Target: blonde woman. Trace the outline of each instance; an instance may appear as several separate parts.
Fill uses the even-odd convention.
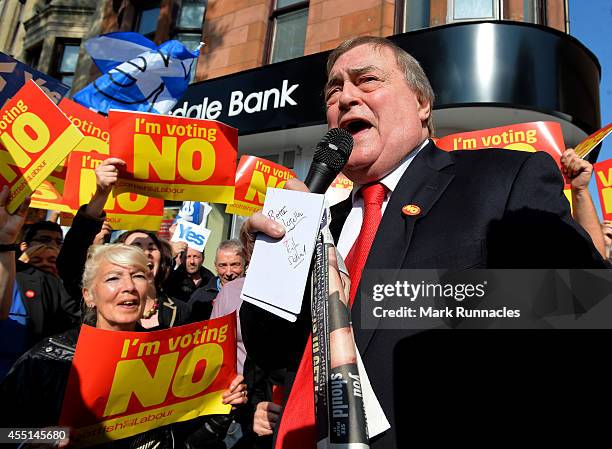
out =
[[[152,277],[147,258],[140,248],[123,244],[94,246],[90,248],[83,276],[84,323],[102,329],[113,331],[132,331],[143,330],[138,323],[145,309],[147,293]],[[77,328],[44,340],[19,359],[0,386],[0,396],[8,407],[0,407],[0,422],[9,427],[31,427],[42,428],[57,425],[73,356],[80,328]],[[171,448],[184,446],[178,433],[189,434],[184,431],[178,432],[176,424],[156,429],[117,442],[97,446],[107,448],[158,447]],[[242,384],[242,376],[237,376],[224,396],[224,403],[235,405],[246,403],[246,385]]]

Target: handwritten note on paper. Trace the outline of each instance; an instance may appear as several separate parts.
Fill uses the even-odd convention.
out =
[[[242,292],[242,299],[291,321],[295,321],[297,315],[300,311],[311,260],[322,217],[324,195],[276,189],[268,189],[262,213],[269,218],[282,224],[287,232],[282,239],[274,239],[262,234],[258,235]]]

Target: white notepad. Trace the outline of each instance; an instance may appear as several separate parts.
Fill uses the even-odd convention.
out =
[[[301,309],[306,282],[324,208],[324,195],[270,188],[266,191],[266,198],[262,212],[266,216],[284,225],[286,230],[285,236],[281,239],[275,239],[263,234],[258,234],[242,292],[242,299],[290,321],[295,321]]]

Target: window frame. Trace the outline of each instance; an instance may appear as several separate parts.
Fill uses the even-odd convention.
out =
[[[181,42],[185,45],[185,43],[178,38],[179,34],[198,36],[199,42],[203,42],[203,31],[206,18],[206,14],[208,10],[208,0],[202,0],[204,10],[199,28],[181,27],[179,23],[183,2],[181,2],[178,8],[173,11],[172,25],[170,29],[169,35],[171,39],[179,40]],[[198,62],[197,59],[192,69],[190,83],[196,81],[196,75]],[[187,48],[191,51],[196,50],[191,48]]]
[[[202,0],[201,2],[204,7],[204,11],[202,15],[202,19],[199,28],[192,27],[188,27],[180,26],[179,22],[182,9],[184,1],[182,2],[176,12],[173,22],[171,30],[170,35],[172,39],[177,39],[178,34],[190,34],[195,36],[197,34],[201,42],[204,24],[206,19],[206,14],[208,10],[208,0]]]
[[[59,38],[55,40],[54,49],[54,61],[52,73],[54,78],[63,83],[62,78],[66,76],[70,76],[74,77],[78,63],[78,54],[80,53],[81,41],[80,39],[68,38]],[[74,71],[70,72],[62,71],[61,68],[65,52],[66,46],[77,47],[78,50],[77,55],[77,60],[75,64]],[[70,85],[71,88],[72,83]]]
[[[394,27],[394,33],[397,34],[414,31],[408,29],[407,10],[409,7],[409,0],[396,0],[396,11]],[[521,23],[530,23],[548,26],[547,13],[547,2],[544,0],[533,0],[532,11],[534,21],[529,21],[524,19]],[[505,17],[507,6],[507,0],[496,0],[499,6],[499,18],[493,20],[511,21],[511,19]],[[492,20],[487,18],[479,19],[461,19],[448,22],[449,10],[449,5],[454,4],[454,0],[447,0],[447,13],[446,17],[447,23],[459,23],[482,20]],[[431,28],[439,25],[429,25],[422,29]]]
[[[266,39],[266,42],[263,59],[265,64],[272,64],[273,52],[276,37],[277,23],[277,19],[281,16],[295,12],[304,9],[308,11],[310,4],[310,0],[302,0],[290,5],[279,8],[277,8],[277,4],[278,0],[271,0],[271,11],[268,22],[268,27]]]
[[[447,0],[447,24],[456,23],[471,22],[483,20],[503,20],[504,12],[504,0],[492,0],[493,6],[493,15],[489,17],[475,17],[460,19],[455,19],[454,14],[455,0]]]
[[[134,18],[132,30],[153,41],[155,40],[155,36],[159,25],[159,13],[158,15],[158,19],[156,22],[156,26],[153,31],[146,34],[139,33],[139,29],[142,19],[142,13],[146,10],[150,10],[158,8],[161,11],[163,1],[159,0],[155,1],[156,6],[152,7],[151,6],[149,1],[136,0],[132,0],[132,4],[134,9]]]

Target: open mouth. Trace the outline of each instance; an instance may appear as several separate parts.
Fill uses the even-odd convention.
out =
[[[126,300],[118,303],[118,306],[122,308],[129,309],[131,309],[138,308],[139,304],[139,301],[135,300]]]
[[[151,262],[149,262],[148,264],[147,262],[147,267],[151,270],[153,270],[154,266],[155,265]]]
[[[341,128],[345,129],[354,136],[356,134],[360,133],[360,132],[371,128],[372,126],[368,121],[361,119],[351,119],[341,124]]]

